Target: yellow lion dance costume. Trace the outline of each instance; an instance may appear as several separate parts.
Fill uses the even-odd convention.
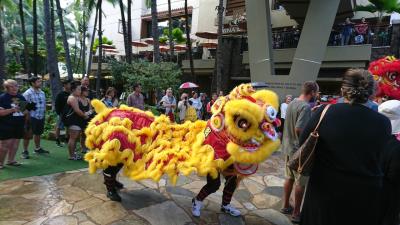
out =
[[[123,163],[123,174],[134,180],[151,179],[157,182],[165,173],[173,184],[177,183],[178,175],[182,174],[186,176],[195,171],[200,177],[210,175],[216,179],[218,173],[233,164],[236,171],[241,174],[248,175],[255,173],[259,163],[263,161],[280,146],[280,142],[275,127],[279,126],[280,122],[276,117],[279,103],[277,95],[273,92],[266,90],[255,91],[250,84],[242,84],[234,89],[228,96],[219,98],[212,107],[212,118],[208,121],[187,122],[183,124],[171,123],[168,117],[163,115],[157,117],[150,112],[146,112],[123,105],[119,108],[109,109],[100,100],[93,100],[92,103],[98,115],[90,122],[85,132],[87,137],[86,146],[91,150],[85,155],[85,159],[89,164],[89,172],[93,173],[98,169],[103,169]]]

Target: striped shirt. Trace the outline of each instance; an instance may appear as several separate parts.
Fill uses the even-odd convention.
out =
[[[34,111],[30,111],[31,118],[32,117],[36,119],[44,119],[45,115],[46,106],[46,102],[45,93],[41,90],[37,90],[36,92],[33,88],[29,88],[29,89],[25,91],[23,95],[28,102],[32,102],[36,103],[36,110]]]

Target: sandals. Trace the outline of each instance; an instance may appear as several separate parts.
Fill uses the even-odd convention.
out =
[[[294,208],[290,206],[289,207],[280,209],[280,211],[282,214],[289,215],[292,213]]]
[[[9,162],[5,165],[12,166],[13,166],[17,167],[22,165],[22,164],[16,161],[12,161],[14,162]]]

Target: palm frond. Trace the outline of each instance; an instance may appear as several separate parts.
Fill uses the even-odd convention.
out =
[[[373,4],[370,4],[366,5],[357,5],[354,7],[354,11],[363,11],[367,12],[374,13],[378,11],[377,7]]]

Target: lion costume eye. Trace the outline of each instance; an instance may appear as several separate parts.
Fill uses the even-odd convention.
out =
[[[389,77],[389,79],[393,81],[394,80],[397,78],[397,74],[395,73],[390,73],[388,77]]]
[[[265,112],[265,116],[267,120],[267,121],[272,122],[276,119],[277,115],[277,111],[274,107],[270,106],[266,106]]]
[[[238,128],[246,131],[247,130],[250,128],[251,124],[248,120],[242,117],[238,116],[236,116],[235,119],[235,123]]]

